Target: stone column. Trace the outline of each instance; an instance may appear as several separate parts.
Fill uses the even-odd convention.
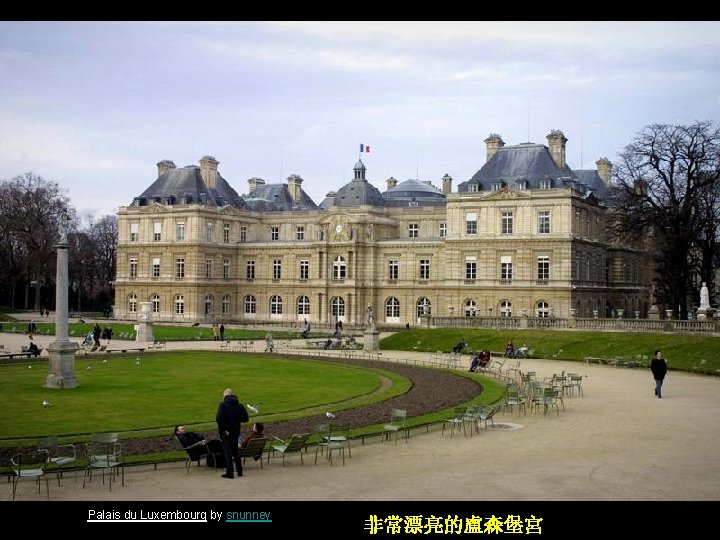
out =
[[[60,242],[55,246],[57,250],[56,279],[56,306],[55,341],[51,342],[47,348],[49,356],[49,373],[46,379],[44,387],[61,389],[66,388],[74,388],[79,385],[75,373],[75,354],[78,346],[68,340],[68,293],[69,287],[68,264],[68,244],[67,235],[69,218],[62,216],[60,226]]]

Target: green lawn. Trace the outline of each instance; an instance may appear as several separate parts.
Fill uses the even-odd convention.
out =
[[[14,438],[35,438],[46,435],[84,435],[97,431],[130,432],[144,430],[146,434],[169,433],[175,424],[183,423],[197,429],[214,429],[214,416],[224,388],[231,387],[244,403],[262,403],[259,415],[253,418],[260,421],[276,421],[307,416],[332,409],[339,410],[390,397],[406,391],[410,385],[409,381],[393,373],[327,362],[264,356],[244,356],[192,351],[154,354],[143,358],[137,366],[135,357],[110,357],[106,359],[78,360],[75,367],[80,386],[70,392],[42,388],[48,369],[45,363],[7,365],[0,367],[0,433],[4,442]],[[370,395],[382,386],[381,373],[392,380],[393,388],[380,395]],[[41,406],[44,399],[53,403],[48,407]]]
[[[549,330],[461,329],[444,328],[440,329],[421,329],[398,332],[380,341],[381,349],[436,352],[449,352],[462,337],[468,344],[467,351],[476,351],[487,349],[493,351],[503,351],[506,341],[513,341],[516,348],[526,344],[536,358],[551,358],[581,361],[587,356],[632,358],[638,355],[645,355],[650,359],[656,349],[661,349],[671,369],[692,371],[702,358],[707,362],[706,372],[716,374],[720,368],[720,337],[703,335],[648,333],[592,332]]]

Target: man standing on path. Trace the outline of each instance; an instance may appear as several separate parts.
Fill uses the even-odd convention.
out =
[[[655,395],[659,398],[661,398],[661,392],[664,379],[667,372],[667,365],[666,361],[663,357],[661,351],[657,350],[656,349],[654,357],[651,361],[651,365],[650,367],[656,384],[655,391]]]
[[[216,420],[226,459],[226,472],[221,476],[224,478],[233,478],[233,463],[234,461],[238,477],[243,476],[241,457],[238,445],[242,422],[247,422],[249,419],[248,413],[244,406],[240,403],[238,398],[230,388],[224,390],[223,395],[223,401],[219,404],[216,416]]]

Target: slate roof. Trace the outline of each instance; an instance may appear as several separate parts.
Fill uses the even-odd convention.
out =
[[[210,206],[222,206],[227,204],[241,208],[245,208],[245,204],[240,196],[218,172],[216,188],[209,188],[202,179],[199,166],[190,165],[185,167],[169,169],[159,176],[140,196],[135,198],[131,206],[144,206],[152,202],[163,204],[204,204]]]
[[[382,193],[383,198],[386,206],[427,206],[442,205],[446,204],[446,198],[440,189],[421,181],[413,179],[409,179]]]
[[[258,186],[254,189],[243,199],[248,208],[255,211],[262,211],[266,212],[296,210],[315,210],[319,208],[306,193],[301,189],[300,198],[298,202],[294,201],[291,196],[287,184],[264,184]]]

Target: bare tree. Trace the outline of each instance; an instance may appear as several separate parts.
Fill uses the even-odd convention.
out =
[[[11,283],[13,304],[15,299],[15,288],[19,285],[25,285],[25,308],[29,308],[30,286],[35,286],[34,309],[41,309],[41,289],[44,284],[51,290],[55,275],[54,267],[55,255],[54,246],[58,239],[58,224],[70,211],[67,197],[61,194],[58,184],[29,172],[11,180],[0,183],[0,236],[3,240],[3,248],[6,259],[5,270]],[[48,290],[47,297],[51,298]]]
[[[634,241],[643,238],[652,238],[656,247],[656,282],[659,300],[673,309],[679,306],[679,317],[686,317],[689,297],[694,289],[693,278],[699,273],[703,281],[712,282],[712,275],[707,256],[702,254],[701,241],[709,235],[716,237],[716,224],[709,226],[708,218],[717,219],[717,213],[709,212],[709,208],[717,209],[717,183],[720,176],[720,130],[709,122],[698,122],[692,125],[669,125],[655,124],[646,127],[620,155],[621,161],[614,171],[613,201],[615,206],[614,235],[619,238]]]

